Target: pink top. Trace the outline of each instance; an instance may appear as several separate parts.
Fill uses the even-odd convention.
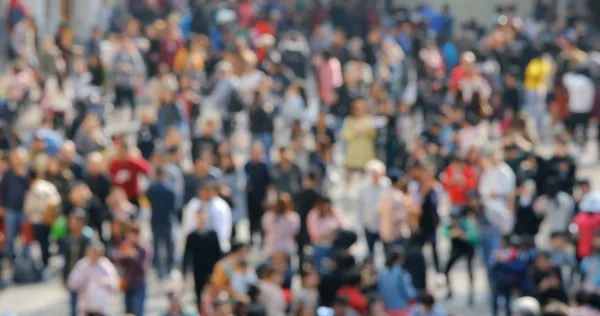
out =
[[[324,103],[325,104],[330,105],[334,104],[337,100],[335,90],[343,84],[342,69],[340,62],[337,58],[330,58],[330,59],[319,64],[317,69],[317,73],[319,85],[319,93]]]
[[[242,28],[249,28],[251,27],[256,16],[256,15],[252,6],[249,2],[250,1],[243,1],[239,3],[238,11],[239,19],[239,23]]]
[[[295,212],[288,212],[282,215],[276,215],[272,210],[264,214],[262,218],[262,226],[265,233],[265,247],[267,254],[271,255],[276,252],[283,252],[291,254],[295,251],[295,237],[298,233],[300,228],[300,220],[299,215]]]
[[[337,232],[342,226],[339,216],[335,212],[331,215],[322,217],[316,209],[312,209],[307,216],[307,228],[310,239],[312,245],[331,245],[335,238]]]
[[[392,243],[403,237],[407,239],[410,235],[410,229],[407,220],[407,207],[404,194],[399,190],[395,189],[391,189],[381,195],[379,202],[380,234],[382,241]]]

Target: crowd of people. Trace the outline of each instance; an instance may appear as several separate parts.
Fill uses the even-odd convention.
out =
[[[378,315],[448,316],[439,299],[461,300],[452,293],[467,292],[465,306],[476,305],[474,269],[480,263],[486,270],[491,315],[600,315],[600,195],[592,186],[593,179],[576,177],[580,156],[594,149],[587,134],[600,112],[600,45],[594,41],[592,24],[572,14],[558,16],[552,1],[538,0],[533,12],[520,12],[513,6],[499,8],[497,21],[483,27],[473,20],[457,26],[450,5],[437,10],[427,2],[415,8],[395,7],[390,1],[269,1],[155,0],[103,1],[100,22],[87,37],[63,23],[55,35],[39,28],[21,0],[11,0],[7,14],[8,59],[0,76],[0,206],[0,253],[13,277],[1,284],[43,282],[59,273],[70,296],[70,315],[108,315],[116,313],[112,302],[117,293],[124,293],[124,313],[142,316],[153,273],[161,283],[172,281],[180,270],[184,285],[168,293],[168,315]],[[470,283],[457,283],[451,271],[464,257]],[[445,238],[452,245],[448,255],[437,248]],[[23,120],[35,120],[33,131],[22,128]],[[183,299],[191,283],[196,300]],[[364,241],[367,251],[363,254],[356,251]]]

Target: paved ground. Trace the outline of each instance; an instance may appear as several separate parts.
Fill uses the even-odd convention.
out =
[[[67,293],[60,280],[55,278],[40,284],[20,286],[11,286],[0,292],[0,316],[11,313],[21,316],[35,316],[39,315],[50,316],[68,315],[68,300]],[[454,287],[454,298],[450,301],[444,301],[446,289],[433,283],[428,286],[440,300],[445,308],[456,315],[476,315],[480,316],[489,315],[487,299],[488,288],[484,271],[479,261],[476,265],[475,278],[475,304],[471,307],[467,307],[468,281],[464,263],[460,262],[451,274]],[[152,271],[150,278],[150,283],[146,305],[147,315],[158,315],[163,311],[167,302],[165,296],[168,291],[181,289],[181,284],[175,281],[158,283]],[[357,195],[357,179],[355,179],[347,190],[337,189],[332,192],[336,206],[346,214],[349,224],[358,229],[360,225],[355,218],[356,211],[353,197]],[[596,165],[597,149],[595,144],[590,144],[582,156],[580,162],[582,166],[579,173],[592,181],[595,188],[600,188],[600,167]],[[28,110],[18,124],[21,131],[29,131],[39,123],[40,117],[39,110],[33,108]],[[131,122],[127,120],[128,116],[117,112],[109,121],[109,128],[113,130],[131,127]],[[239,149],[246,147],[248,138],[243,129],[244,124],[241,124],[239,134],[235,137]],[[439,247],[441,262],[445,262],[449,252],[449,245],[447,241],[441,241]],[[116,295],[114,299],[113,310],[114,315],[122,315],[122,297]],[[366,253],[366,246],[362,238],[353,250],[357,257],[363,257]],[[314,118],[319,109],[314,99],[309,106],[309,118]],[[550,145],[540,146],[539,151],[547,154],[551,149]],[[241,223],[241,231],[246,233],[247,223]],[[192,292],[188,287],[186,298],[192,299]],[[427,259],[431,258],[430,249],[425,249]],[[434,279],[434,271],[429,271],[431,283]],[[376,259],[378,263],[382,263],[382,256],[378,255]],[[247,234],[242,234],[241,239],[247,239]]]

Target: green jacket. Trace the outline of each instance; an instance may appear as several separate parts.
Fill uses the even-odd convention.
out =
[[[460,219],[460,224],[461,228],[465,233],[466,240],[469,244],[473,246],[477,245],[478,241],[478,234],[476,228],[465,218]],[[444,236],[448,238],[452,238],[451,233],[451,222],[449,219],[444,221],[443,229]]]

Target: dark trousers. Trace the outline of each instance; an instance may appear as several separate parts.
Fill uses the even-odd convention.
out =
[[[134,88],[130,87],[125,87],[117,86],[114,91],[115,97],[114,101],[114,105],[117,109],[118,108],[122,107],[125,102],[129,103],[130,107],[135,110],[136,104],[136,99],[135,92]]]
[[[172,229],[169,222],[169,225],[152,225],[153,242],[154,252],[153,263],[158,272],[159,278],[163,278],[170,272],[173,267],[174,255],[174,244],[172,236]],[[163,244],[166,249],[166,259],[162,255],[162,251],[161,251]]]
[[[42,261],[45,268],[48,263],[50,255],[49,252],[49,241],[50,227],[46,225],[42,224],[35,224],[33,226],[36,238],[40,246],[42,254]]]
[[[261,219],[264,212],[263,204],[262,203],[262,199],[256,197],[251,194],[247,194],[247,200],[248,212],[250,231],[250,239],[252,245],[253,241],[253,235],[258,232],[261,236],[261,243],[263,238],[262,237],[264,234],[261,225]]]
[[[379,239],[380,241],[379,233],[377,232],[370,232],[369,230],[365,229],[365,236],[368,248],[370,258],[371,257],[373,257],[374,253],[375,244]]]
[[[575,139],[580,146],[584,146],[587,141],[587,135],[590,117],[590,113],[570,113],[570,117],[567,119],[566,124],[567,131],[574,137],[576,136],[575,134],[580,126],[583,131],[582,137]]]
[[[475,252],[475,248],[466,242],[461,240],[452,239],[452,248],[450,258],[447,264],[444,272],[448,281],[448,285],[450,282],[449,273],[454,265],[460,258],[465,257],[467,260],[467,265],[470,283],[472,292],[473,288],[473,260]],[[450,288],[450,284],[448,287]]]
[[[194,271],[194,286],[196,297],[196,304],[198,307],[201,306],[202,294],[204,288],[208,281],[211,274],[210,272],[202,272]]]

